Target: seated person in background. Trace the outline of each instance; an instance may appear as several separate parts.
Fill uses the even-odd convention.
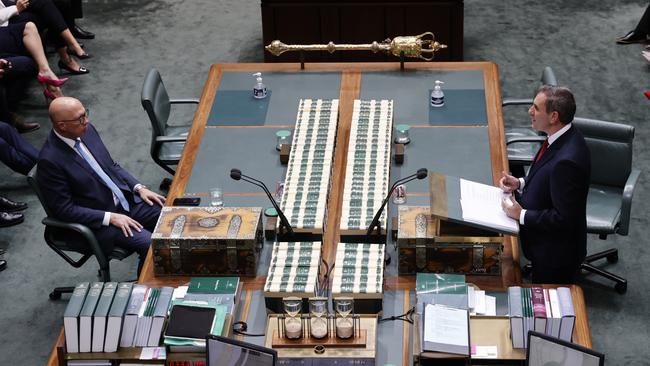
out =
[[[24,56],[9,57],[9,60],[0,58],[0,121],[4,121],[14,126],[20,133],[24,133],[34,131],[40,128],[40,124],[33,122],[26,122],[23,117],[19,116],[16,112],[16,108],[23,96],[28,83],[28,79],[34,77],[37,73],[37,68],[35,62],[30,57]]]
[[[649,4],[640,20],[635,29],[629,32],[624,36],[621,37],[616,40],[616,43],[621,44],[643,43],[650,40],[650,4]]]
[[[19,56],[31,56],[36,63],[38,71],[37,78],[43,86],[43,93],[46,99],[54,99],[63,95],[59,87],[64,84],[67,78],[59,79],[50,67],[44,52],[40,36],[34,23],[28,22],[0,27],[0,57],[10,62],[15,61],[14,57]]]
[[[33,22],[39,30],[49,29],[50,37],[60,57],[59,63],[59,67],[65,69],[74,74],[84,74],[89,72],[85,67],[79,65],[68,53],[72,54],[81,59],[85,59],[90,57],[81,47],[68,28],[60,12],[51,0],[0,0],[0,25],[5,26],[9,24],[16,24],[29,22]]]
[[[83,29],[76,23],[76,19],[83,18],[83,13],[82,0],[54,0],[54,3],[62,14],[67,25],[74,37],[81,39],[94,39],[95,37],[94,33],[88,31]]]
[[[509,202],[504,202],[502,206],[508,216],[520,222],[520,240],[524,254],[532,263],[532,282],[558,284],[573,283],[586,253],[587,236],[586,229],[586,205],[589,186],[591,167],[590,153],[583,136],[572,123],[576,108],[574,96],[567,88],[545,85],[540,88],[529,111],[533,129],[547,133],[548,137],[538,152],[526,178],[516,178],[504,173],[500,181],[500,186],[504,192],[518,192],[518,198],[511,197]]]
[[[140,256],[139,273],[150,244],[151,231],[154,229],[165,198],[151,191],[126,171],[114,162],[93,125],[89,122],[87,111],[78,99],[67,97],[55,99],[51,104],[49,112],[53,128],[39,155],[37,180],[47,205],[57,218],[64,221],[81,223],[91,228],[106,253],[110,253],[114,245],[136,251]]]

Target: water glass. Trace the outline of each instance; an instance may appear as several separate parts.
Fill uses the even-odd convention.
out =
[[[218,187],[210,189],[210,202],[211,206],[216,207],[223,207],[223,192],[221,188]]]

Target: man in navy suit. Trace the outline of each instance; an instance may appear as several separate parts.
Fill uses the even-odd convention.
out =
[[[50,105],[49,112],[53,128],[39,155],[37,180],[47,205],[56,217],[64,221],[81,223],[91,228],[107,254],[116,246],[134,250],[140,255],[139,271],[148,251],[151,235],[156,223],[165,198],[151,191],[115,162],[114,162],[93,125],[89,121],[87,111],[78,99],[67,97],[62,97],[54,100]]]
[[[538,152],[527,176],[518,179],[504,172],[499,185],[506,192],[516,192],[519,202],[513,197],[502,204],[503,208],[509,217],[519,220],[520,225],[520,240],[524,254],[531,262],[533,268],[532,277],[533,283],[570,283],[574,282],[580,266],[586,255],[586,203],[589,185],[591,165],[589,150],[582,135],[572,123],[576,108],[574,96],[567,88],[545,85],[539,90],[529,111],[534,129],[546,133],[548,137]]]

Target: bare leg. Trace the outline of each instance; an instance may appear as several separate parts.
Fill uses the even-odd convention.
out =
[[[85,53],[77,41],[68,28],[67,28],[59,34],[61,35],[61,36],[70,49],[77,55],[82,55]]]
[[[30,22],[26,22],[23,34],[23,42],[25,47],[36,62],[40,75],[45,76],[51,79],[58,80],[57,75],[51,70],[43,49],[41,39],[34,23]],[[45,86],[58,97],[63,95],[60,88],[50,85]]]

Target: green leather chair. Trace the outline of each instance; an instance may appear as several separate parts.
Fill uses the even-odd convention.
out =
[[[172,104],[199,104],[199,99],[170,99],[159,73],[155,68],[151,68],[148,72],[144,80],[141,96],[141,103],[150,120],[152,128],[152,135],[150,151],[151,156],[157,164],[171,174],[174,175],[176,171],[170,166],[177,165],[180,159],[189,130],[191,123],[180,125],[175,124],[171,125],[168,123]]]
[[[537,151],[542,144],[537,142],[537,138],[540,134],[528,127],[514,127],[508,128],[505,132],[507,141],[515,138],[520,142],[508,144],[507,148],[510,170],[518,176],[523,176],[525,172],[525,167],[530,166]],[[552,68],[547,66],[543,70],[540,80],[540,85],[559,85]],[[522,105],[528,107],[532,105],[534,98],[504,98],[502,102],[502,107]]]
[[[590,186],[587,201],[587,233],[598,234],[600,239],[606,239],[609,234],[628,235],[632,200],[635,188],[641,171],[632,167],[634,127],[628,125],[592,119],[575,117],[573,122],[574,126],[578,128],[584,136],[591,153],[592,166]],[[593,265],[595,261],[605,258],[612,264],[618,261],[618,249],[613,248],[605,251],[593,254],[587,256],[582,264],[581,269],[598,275],[614,281],[616,291],[622,294],[627,291],[627,281],[623,278]],[[508,143],[523,142],[529,142],[533,140],[542,141],[546,137],[539,137],[512,138]]]
[[[41,222],[45,225],[44,238],[48,246],[73,267],[78,268],[85,264],[90,258],[95,257],[99,265],[98,278],[104,282],[110,282],[110,260],[115,259],[122,260],[134,252],[118,247],[114,247],[113,251],[107,255],[102,250],[93,233],[87,226],[77,223],[71,223],[62,221],[54,218],[51,212],[45,203],[37,182],[37,166],[34,166],[27,176],[27,181],[36,194],[47,215]],[[75,287],[57,287],[48,295],[51,300],[60,299],[63,293],[72,293]],[[75,252],[81,254],[80,258],[76,260],[69,256],[67,252]]]

